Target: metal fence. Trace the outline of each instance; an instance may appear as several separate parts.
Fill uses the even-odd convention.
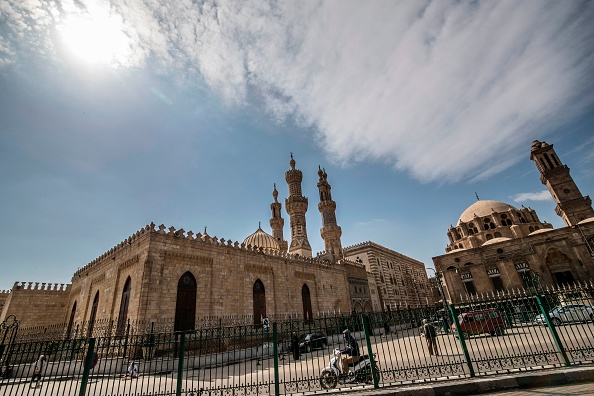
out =
[[[204,327],[184,332],[160,331],[159,326],[152,326],[148,331],[93,337],[63,335],[52,340],[44,339],[23,341],[11,333],[12,341],[0,343],[0,355],[3,378],[0,382],[0,395],[11,395],[272,395],[327,392],[333,388],[368,388],[480,376],[581,364],[594,363],[594,288],[589,284],[557,290],[532,289],[471,298],[461,304],[404,308],[375,313],[343,315],[326,315],[307,321],[285,318],[270,321],[270,325],[243,325]],[[351,369],[354,373],[342,375],[340,360],[333,350],[344,348],[343,329],[348,329],[359,345],[361,356]],[[31,382],[40,354],[46,357],[39,381]]]

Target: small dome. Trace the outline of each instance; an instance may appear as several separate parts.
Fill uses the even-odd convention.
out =
[[[475,215],[478,217],[490,216],[493,212],[498,213],[506,212],[510,209],[517,210],[516,208],[508,204],[502,202],[491,200],[479,200],[467,208],[461,215],[458,221],[457,225],[460,225],[460,223],[467,223],[473,220]]]
[[[499,237],[488,240],[484,243],[483,244],[482,246],[494,244],[505,241],[510,240],[511,240],[511,238],[503,237]]]
[[[594,222],[594,217],[590,217],[590,218],[585,219],[577,223],[580,225],[592,222]]]
[[[532,235],[544,233],[551,231],[553,231],[553,229],[551,228],[547,228],[543,229],[539,229],[534,231],[527,235]]]
[[[258,230],[246,238],[243,242],[246,246],[251,245],[252,247],[256,247],[266,249],[280,250],[278,243],[274,239],[271,235],[265,232],[259,226]]]

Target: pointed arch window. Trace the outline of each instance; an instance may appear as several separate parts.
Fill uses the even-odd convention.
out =
[[[303,313],[304,319],[305,321],[309,321],[313,319],[312,310],[310,291],[306,283],[302,287],[302,297]]]
[[[72,308],[70,318],[68,324],[66,335],[66,339],[69,339],[71,335],[72,329],[74,324],[74,320],[76,313],[77,302],[75,301]]]
[[[117,336],[120,336],[124,334],[125,329],[128,316],[128,309],[131,291],[131,279],[132,278],[128,277],[124,285],[121,298],[120,307],[118,318],[116,333]]]
[[[194,329],[195,325],[196,307],[197,283],[195,278],[192,273],[188,271],[181,276],[178,282],[176,303],[174,331],[185,331]]]
[[[253,304],[254,324],[262,324],[262,319],[266,317],[266,303],[265,288],[263,282],[258,278],[253,285]]]
[[[99,300],[99,291],[97,291],[94,298],[91,310],[88,327],[87,336],[88,337],[92,337],[95,322],[98,308]]]

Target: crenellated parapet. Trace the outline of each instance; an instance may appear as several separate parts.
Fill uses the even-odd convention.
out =
[[[164,235],[168,237],[182,239],[198,244],[207,245],[252,252],[273,257],[278,257],[290,260],[302,262],[309,264],[328,266],[326,262],[318,258],[306,257],[296,254],[292,254],[274,249],[264,248],[256,246],[246,245],[230,239],[220,238],[203,233],[190,231],[186,231],[182,228],[178,229],[172,226],[168,227],[162,224],[157,226],[153,223],[151,223],[140,230],[86,265],[77,270],[73,275],[73,279],[90,270],[100,263],[116,254],[123,249],[127,247],[146,234],[155,234]]]
[[[66,293],[70,292],[69,288],[70,284],[54,283],[36,282],[24,282],[18,281],[14,283],[11,292],[22,291],[28,291],[32,292],[39,291],[47,292]]]

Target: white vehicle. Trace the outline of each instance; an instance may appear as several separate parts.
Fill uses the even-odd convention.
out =
[[[552,309],[549,313],[549,320],[556,326],[566,323],[577,322],[585,322],[594,320],[594,307],[581,304],[567,304],[569,305],[558,306]],[[539,324],[546,325],[546,322],[543,313],[535,317],[534,321]]]
[[[372,369],[371,360],[368,355],[362,355],[357,363],[349,365],[350,370],[348,374],[343,375],[341,367],[341,353],[339,349],[334,349],[332,357],[328,366],[323,369],[320,374],[320,384],[323,389],[330,389],[335,388],[338,384],[353,383],[357,382],[360,383],[373,384],[372,372],[379,382],[380,379],[380,370],[376,363],[373,371]],[[376,355],[373,355],[375,361]]]

